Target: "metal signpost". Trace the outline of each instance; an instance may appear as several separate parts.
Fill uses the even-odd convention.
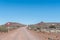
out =
[[[9,31],[9,30],[10,26],[9,28],[10,23],[7,23],[8,33]]]

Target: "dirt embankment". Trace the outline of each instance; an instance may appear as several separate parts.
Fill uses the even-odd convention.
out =
[[[42,40],[50,40],[48,39],[55,40],[60,40],[60,33],[51,33],[41,32],[31,31],[33,30],[29,31],[34,35],[38,37]]]

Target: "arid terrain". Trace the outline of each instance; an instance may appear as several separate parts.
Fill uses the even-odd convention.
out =
[[[51,33],[37,32],[35,31],[30,30],[32,31],[26,29],[26,27],[21,27],[21,28],[13,30],[14,31],[10,31],[7,33],[0,33],[0,40],[48,40],[48,38],[52,38],[54,40],[60,40],[60,34],[56,34],[54,33],[55,34]]]

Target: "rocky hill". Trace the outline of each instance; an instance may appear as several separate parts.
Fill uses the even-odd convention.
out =
[[[25,25],[20,23],[14,22],[7,22],[7,23],[3,25],[8,26],[19,26],[22,27],[27,25]]]
[[[26,26],[26,25],[14,22],[8,22],[2,25],[0,25],[0,32],[8,32],[8,30],[12,30],[22,27]]]

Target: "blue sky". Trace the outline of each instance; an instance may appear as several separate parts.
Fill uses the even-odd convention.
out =
[[[60,22],[60,1],[58,0],[0,0],[0,24],[3,24],[7,22],[17,22],[25,24],[34,24],[42,21],[47,22]]]

